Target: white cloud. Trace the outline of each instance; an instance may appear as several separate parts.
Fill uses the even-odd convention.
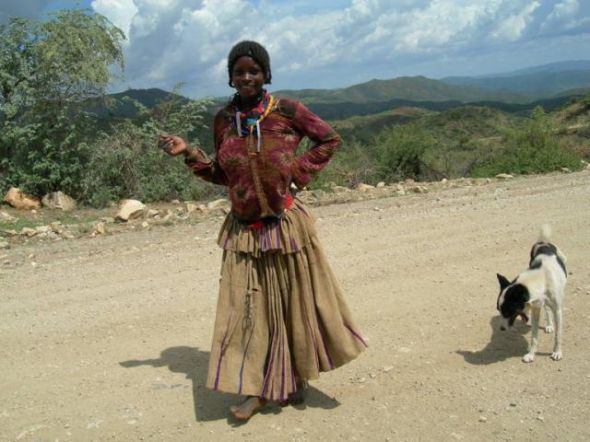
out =
[[[533,13],[541,4],[537,1],[533,1],[516,13],[510,15],[500,22],[496,29],[491,33],[491,37],[496,40],[513,42],[519,39],[523,34],[527,27],[531,23]]]
[[[577,0],[566,0],[556,4],[553,9],[551,13],[547,16],[547,21],[558,20],[569,20],[575,16],[579,9],[579,4]]]
[[[457,46],[474,37],[476,29],[496,15],[501,2],[490,2],[486,5],[479,5],[471,3],[464,4],[454,1],[433,1],[427,8],[414,10],[406,14],[399,16],[395,23],[390,23],[390,28],[394,28],[395,50],[406,52],[426,52],[449,46]]]
[[[569,30],[588,23],[589,21],[588,17],[580,16],[580,3],[576,0],[566,0],[556,3],[551,12],[543,23],[542,25],[542,29],[549,31],[557,32],[561,30]]]

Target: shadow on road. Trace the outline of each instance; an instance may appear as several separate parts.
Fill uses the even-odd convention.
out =
[[[167,367],[171,372],[178,373],[183,373],[192,383],[193,400],[195,417],[197,421],[209,421],[223,419],[227,417],[229,406],[236,402],[236,396],[224,395],[209,390],[205,387],[209,356],[209,352],[202,351],[197,348],[185,346],[178,346],[163,350],[158,359],[134,360],[120,362],[120,365],[126,368],[149,365],[155,367]]]
[[[486,365],[503,361],[509,358],[517,357],[520,358],[528,351],[528,343],[525,334],[529,331],[530,327],[519,320],[515,324],[511,329],[504,331],[500,330],[502,320],[500,316],[496,316],[491,319],[490,324],[492,331],[492,335],[488,344],[481,351],[472,351],[458,350],[457,353],[463,356],[466,362],[475,365]]]
[[[193,347],[182,346],[168,348],[162,351],[158,359],[132,360],[120,362],[121,367],[130,368],[147,365],[155,367],[166,367],[174,373],[184,373],[192,383],[193,400],[195,417],[197,421],[210,421],[228,418],[228,411],[230,406],[241,401],[237,395],[225,394],[209,390],[205,386],[207,375],[209,352],[205,352]],[[331,409],[341,405],[338,401],[315,388],[310,386],[307,393],[305,404],[296,406],[299,410],[307,407]],[[262,409],[260,414],[279,413],[281,409],[278,405],[273,404]]]

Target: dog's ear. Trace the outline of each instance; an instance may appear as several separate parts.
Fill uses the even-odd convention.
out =
[[[508,286],[510,285],[510,283],[508,279],[502,275],[498,273],[497,276],[500,286],[502,290]]]

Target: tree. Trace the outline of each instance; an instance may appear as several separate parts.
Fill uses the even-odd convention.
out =
[[[36,28],[36,24],[27,20],[18,18],[12,20],[7,24],[0,24],[0,121],[13,120],[20,109],[30,105],[31,92],[29,88],[29,83],[32,78],[34,70],[34,57],[35,35],[39,33]]]
[[[432,137],[418,126],[411,124],[400,126],[394,126],[383,131],[379,134],[375,140],[375,149],[378,161],[378,165],[380,172],[380,178],[387,181],[397,181],[407,178],[418,179],[422,178],[425,171],[424,156],[425,152],[435,143]]]
[[[97,13],[89,14],[81,10],[64,10],[54,14],[52,19],[40,25],[41,36],[36,47],[36,56],[40,69],[37,73],[37,91],[44,95],[36,96],[37,100],[49,101],[60,105],[64,103],[79,103],[85,99],[102,96],[113,75],[111,67],[116,64],[123,70],[124,64],[121,46],[121,42],[125,37],[123,32],[109,22],[107,18]]]
[[[16,185],[38,194],[54,190],[63,190],[73,195],[77,194],[85,157],[85,140],[95,126],[95,118],[84,111],[90,100],[104,95],[107,86],[115,74],[112,67],[123,69],[124,65],[121,44],[125,34],[101,15],[87,10],[76,9],[59,11],[49,16],[48,21],[38,22],[15,18],[0,27],[0,151],[2,158],[0,165],[0,188]]]

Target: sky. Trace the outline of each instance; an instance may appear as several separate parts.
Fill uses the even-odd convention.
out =
[[[100,13],[125,32],[124,50],[126,66],[123,79],[110,87],[114,90],[156,87],[169,90],[182,83],[181,94],[195,98],[232,95],[227,80],[226,56],[232,45],[243,39],[260,41],[270,53],[273,83],[268,90],[345,87],[371,80],[420,75],[435,79],[453,75],[470,76],[503,72],[565,60],[590,59],[590,0],[99,0],[3,0],[0,6],[0,23],[12,15],[42,20],[47,13],[57,9],[81,7]]]

